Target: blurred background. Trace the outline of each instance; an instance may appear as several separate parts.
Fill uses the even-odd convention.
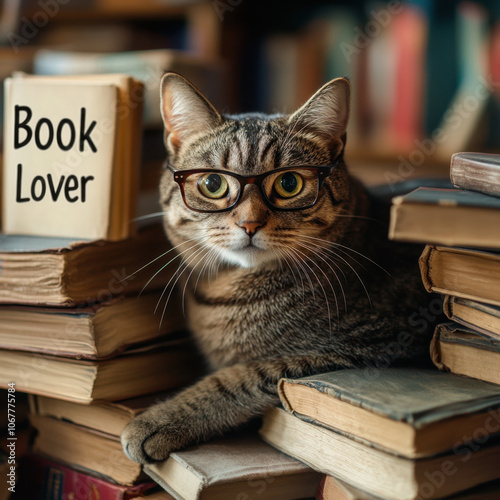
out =
[[[347,155],[353,170],[369,182],[390,184],[417,175],[446,176],[451,154],[459,150],[500,152],[500,1],[423,0],[378,2],[373,0],[276,2],[257,0],[3,0],[0,25],[0,75],[3,79],[14,71],[47,74],[126,72],[145,80],[147,93],[144,119],[143,158],[145,184],[155,185],[155,172],[163,154],[157,83],[164,69],[184,73],[222,110],[228,112],[262,111],[271,112],[289,112],[297,108],[325,82],[340,75],[349,77],[354,88],[348,134]]]

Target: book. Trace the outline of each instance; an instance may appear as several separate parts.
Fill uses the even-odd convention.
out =
[[[425,54],[428,26],[428,19],[423,9],[407,2],[402,10],[394,16],[389,29],[396,53],[394,90],[395,98],[391,112],[391,135],[394,141],[395,150],[409,152],[415,149],[415,140],[423,135],[423,114],[425,62]]]
[[[5,80],[5,131],[3,177],[3,229],[6,234],[14,234],[115,240],[127,238],[133,233],[132,220],[135,214],[135,204],[139,167],[141,110],[143,85],[127,75],[100,75],[96,77],[39,77],[19,75]]]
[[[46,500],[59,498],[64,499],[77,498],[89,498],[103,500],[131,500],[135,498],[142,498],[150,491],[155,488],[156,484],[152,482],[145,482],[133,485],[121,485],[89,473],[86,469],[77,469],[39,455],[29,454],[22,458],[19,468],[20,472],[15,498]]]
[[[342,481],[332,476],[325,475],[323,478],[316,494],[316,500],[380,500],[380,497],[376,497]]]
[[[33,236],[0,235],[0,260],[2,271],[0,275],[0,303],[60,306],[69,307],[84,303],[89,304],[104,301],[121,294],[133,294],[139,292],[147,285],[147,290],[165,286],[173,275],[166,267],[154,277],[155,273],[165,262],[159,258],[168,252],[171,246],[167,241],[161,226],[155,225],[142,228],[135,237],[116,242],[96,241],[82,241],[64,238],[48,238]],[[153,281],[148,284],[149,279],[154,276]]]
[[[266,413],[260,433],[264,440],[279,450],[302,461],[323,474],[332,475],[369,493],[390,500],[415,500],[422,497],[429,499],[442,498],[486,482],[500,478],[500,470],[497,463],[500,458],[500,445],[498,440],[481,440],[481,444],[474,442],[474,451],[462,443],[457,443],[453,452],[433,457],[414,460],[402,457],[368,446],[348,437],[300,419],[280,408],[274,408]]]
[[[37,415],[31,415],[31,422],[37,433],[33,446],[33,453],[64,464],[69,464],[73,467],[87,470],[94,475],[98,475],[121,485],[132,485],[147,478],[142,472],[141,465],[129,459],[123,452],[122,446],[118,438],[70,423],[48,417],[44,417]]]
[[[449,450],[466,435],[470,434],[494,413],[500,422],[500,389],[490,384],[467,379],[451,374],[442,373],[436,370],[391,368],[378,370],[374,378],[359,370],[342,370],[296,379],[281,379],[278,385],[279,395],[284,409],[301,419],[340,433],[386,451],[410,458],[429,457]]]
[[[500,199],[471,191],[448,189],[419,188],[406,195],[395,197],[391,209],[391,218],[388,238],[401,241],[429,243],[453,246],[465,246],[496,249],[500,247],[500,234],[498,230],[500,226]]]
[[[170,494],[178,500],[228,500],[240,497],[250,500],[289,500],[313,497],[322,477],[305,465],[277,451],[260,440],[256,434],[252,436],[217,440],[181,451],[172,453],[166,461],[145,465],[143,470],[157,482]]]
[[[372,495],[346,483],[332,476],[324,476],[321,484],[316,495],[316,500],[384,500],[379,497]],[[497,500],[500,490],[500,481],[495,481],[474,488],[458,494],[446,497],[446,500]]]
[[[499,306],[500,302],[499,284],[500,280],[500,253],[478,250],[426,245],[419,260],[420,269],[423,283],[427,291],[451,295]]]
[[[453,154],[451,158],[450,171],[450,178],[452,183],[458,188],[466,189],[492,195],[500,196],[500,155],[496,154],[462,152]]]
[[[179,338],[145,347],[130,350],[114,358],[99,360],[78,359],[21,351],[0,350],[0,387],[6,388],[9,381],[16,381],[16,390],[24,392],[69,400],[87,404],[95,400],[120,400],[179,387],[193,381],[198,374],[198,357],[194,348],[187,340]]]
[[[161,322],[159,315],[154,314],[156,307],[161,301],[161,293],[147,293],[139,297],[129,297],[121,296],[102,303],[68,309],[64,308],[5,305],[0,305],[0,349],[11,349],[90,359],[104,358],[114,356],[131,346],[152,341],[181,330],[184,322],[178,306],[171,302]]]
[[[434,364],[441,370],[451,371],[453,373],[482,380],[496,384],[500,384],[500,373],[498,369],[500,358],[500,342],[485,337],[465,327],[452,323],[444,323],[436,326],[430,349],[431,357]]]
[[[482,334],[495,340],[500,341],[500,307],[487,304],[463,298],[446,295],[443,306],[445,314],[449,319],[467,327],[477,331]]]
[[[164,400],[173,393],[157,393],[131,399],[118,401],[95,401],[87,405],[50,397],[30,395],[29,401],[31,414],[33,414],[55,418],[99,431],[119,438],[127,424],[142,411],[160,400]]]

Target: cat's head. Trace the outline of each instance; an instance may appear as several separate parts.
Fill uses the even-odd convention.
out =
[[[309,254],[321,240],[341,240],[352,220],[345,214],[353,214],[355,201],[349,177],[342,159],[349,111],[350,84],[344,77],[332,80],[315,93],[300,109],[289,115],[246,114],[225,116],[219,113],[198,90],[182,77],[168,72],[162,79],[162,111],[168,160],[160,188],[161,201],[164,211],[164,225],[170,239],[192,265],[211,260],[248,268],[275,264]],[[248,176],[254,177],[241,189]],[[188,174],[186,170],[202,169]]]

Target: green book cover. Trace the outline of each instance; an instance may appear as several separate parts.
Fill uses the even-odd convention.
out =
[[[283,383],[302,384],[353,405],[390,419],[407,423],[418,429],[429,424],[454,416],[465,415],[500,406],[500,386],[493,384],[431,369],[417,369],[389,368],[385,369],[359,370],[355,369],[342,370],[296,379],[282,379],[279,383],[280,398],[286,410],[292,411],[283,393]]]

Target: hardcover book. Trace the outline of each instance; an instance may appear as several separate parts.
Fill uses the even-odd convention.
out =
[[[480,192],[491,195],[500,196],[500,155],[496,154],[476,153],[463,152],[453,154],[451,159],[450,174],[451,181],[456,187]]]
[[[135,498],[142,498],[157,485],[152,482],[146,482],[133,485],[121,485],[99,476],[90,474],[88,470],[82,468],[78,469],[49,459],[45,457],[30,454],[22,458],[20,465],[20,476],[15,498],[44,500],[57,499],[73,499],[86,498],[104,500],[131,500]]]
[[[87,404],[95,400],[119,400],[176,388],[191,382],[199,375],[199,358],[192,344],[183,338],[173,339],[168,341],[130,350],[114,358],[95,360],[79,359],[19,351],[0,350],[0,387],[7,388],[8,382],[14,380],[18,391],[47,396]]]
[[[423,283],[427,291],[451,295],[494,305],[500,307],[500,253],[494,252],[461,248],[455,248],[426,245],[419,260],[419,264]]]
[[[431,344],[431,356],[434,363],[439,369],[485,381],[500,385],[500,372],[498,368],[500,361],[500,342],[478,334],[472,330],[453,323],[445,323],[437,326]],[[496,386],[500,391],[500,387]]]
[[[171,453],[169,458],[165,461],[144,466],[144,471],[163,487],[171,495],[178,500],[232,500],[239,497],[249,500],[292,500],[313,497],[322,477],[302,463],[279,452],[260,440],[257,435],[246,437],[218,440],[177,452]]]
[[[43,396],[29,395],[30,410],[32,414],[55,418],[99,431],[119,438],[126,425],[139,413],[160,400],[164,400],[174,393],[157,393],[126,400],[114,401],[95,401],[87,405],[83,405],[75,402]]]
[[[5,100],[3,182],[3,229],[6,234],[14,234],[113,240],[127,238],[132,232],[131,221],[135,214],[136,191],[138,182],[141,98],[133,102],[131,97],[142,91],[142,84],[124,75],[112,75],[92,77],[37,77],[21,75],[5,80]]]
[[[89,304],[105,301],[116,295],[125,294],[137,294],[146,286],[147,291],[166,286],[172,276],[172,267],[166,267],[154,275],[166,262],[161,258],[164,253],[169,258],[168,252],[171,247],[167,241],[161,226],[155,225],[140,230],[137,235],[129,239],[115,242],[99,241],[84,241],[62,238],[48,238],[33,236],[0,235],[0,303],[60,306],[69,307],[84,303]]]
[[[37,415],[31,415],[31,423],[38,432],[33,445],[33,452],[38,455],[44,456],[58,462],[69,464],[73,467],[88,470],[94,475],[98,475],[121,485],[132,485],[148,478],[143,475],[141,465],[131,460],[124,454],[119,438],[115,437],[73,424],[48,417],[44,417]]]
[[[495,340],[500,341],[500,307],[471,300],[463,298],[446,295],[444,302],[444,312],[449,319],[474,330],[482,334]]]
[[[451,450],[455,444],[479,427],[494,413],[500,422],[500,388],[490,384],[432,370],[391,368],[378,370],[375,377],[367,376],[365,372],[358,370],[342,370],[296,379],[281,379],[278,386],[280,399],[286,410],[301,419],[343,434],[377,448],[410,458],[427,457]]]
[[[450,246],[461,246],[498,249],[500,245],[500,199],[498,198],[470,191],[449,189],[419,188],[406,195],[397,197],[393,199],[389,232],[389,238],[402,241],[440,244]]]
[[[96,359],[115,356],[131,346],[156,340],[169,334],[182,330],[184,325],[184,319],[177,304],[172,300],[161,322],[159,314],[154,314],[157,306],[161,301],[161,293],[147,293],[139,297],[130,297],[120,296],[106,302],[75,308],[58,308],[6,305],[0,305],[0,349],[19,350],[90,359]]]
[[[458,442],[452,452],[433,457],[414,460],[388,453],[357,441],[341,434],[298,418],[282,409],[275,408],[266,413],[260,433],[264,440],[281,451],[304,462],[323,474],[332,475],[369,493],[390,500],[416,500],[422,498],[431,499],[444,498],[473,487],[500,478],[500,443],[496,440],[489,440],[481,445],[474,441],[474,451],[464,443]]]
[[[321,484],[316,495],[316,500],[384,500],[380,497],[377,497],[342,481],[332,476],[324,476]],[[451,496],[446,497],[446,500],[498,500],[500,491],[500,481],[494,481]]]

